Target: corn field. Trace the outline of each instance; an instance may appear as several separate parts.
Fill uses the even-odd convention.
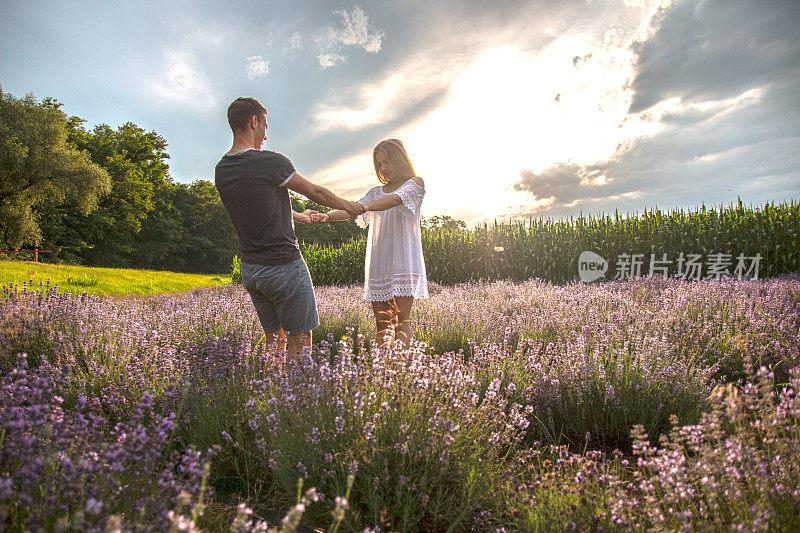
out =
[[[730,254],[730,270],[732,274],[739,253],[751,258],[760,253],[758,278],[800,271],[800,201],[793,199],[788,202],[766,204],[762,206],[744,206],[741,200],[735,205],[664,212],[657,209],[646,210],[640,215],[621,215],[572,218],[568,220],[532,219],[527,222],[487,225],[469,230],[423,230],[422,236],[425,261],[429,280],[446,285],[474,280],[510,279],[516,281],[533,278],[562,283],[578,279],[578,256],[587,249],[607,259],[611,271],[620,254],[642,254],[641,275],[648,275],[652,253],[657,261],[665,256],[674,262],[681,255],[697,254],[706,260],[713,254]],[[363,282],[366,241],[358,238],[337,246],[305,245],[302,250],[315,284],[320,285],[343,285]],[[674,264],[668,275],[676,274]]]

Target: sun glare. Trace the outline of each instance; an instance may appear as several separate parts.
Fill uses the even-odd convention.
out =
[[[484,51],[452,86],[449,99],[440,108],[400,133],[420,174],[429,178],[426,211],[454,213],[474,222],[516,210],[526,202],[530,208],[532,200],[512,188],[523,169],[539,172],[559,162],[586,164],[608,158],[622,141],[644,131],[637,121],[624,122],[630,95],[623,88],[630,74],[631,54],[626,42],[612,34],[598,44],[576,37],[561,37],[539,53],[530,53],[513,46],[505,46]]]
[[[579,34],[561,35],[545,48],[534,52],[512,44],[486,49],[474,56],[467,66],[450,69],[449,95],[438,108],[390,135],[402,139],[418,173],[426,180],[427,195],[422,215],[448,214],[474,224],[494,219],[505,220],[514,213],[528,213],[546,210],[554,201],[546,197],[537,199],[513,188],[523,170],[538,173],[560,163],[588,165],[607,160],[634,138],[657,133],[663,127],[653,109],[635,116],[627,114],[633,93],[628,84],[633,73],[632,35],[613,29],[600,36]],[[419,77],[392,76],[383,82],[374,83],[359,90],[365,109],[331,106],[318,109],[318,128],[341,127],[346,117],[356,123],[372,113],[379,115],[399,94],[420,89]],[[337,162],[317,175],[324,184],[339,184],[345,176],[353,193],[377,185],[372,168],[370,147],[358,156]],[[582,175],[583,185],[604,185],[610,180],[605,174]],[[431,67],[410,65],[407,71],[431,73]],[[440,64],[440,78],[447,67]],[[658,112],[671,111],[672,105]]]

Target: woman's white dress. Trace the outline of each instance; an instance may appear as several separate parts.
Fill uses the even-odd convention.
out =
[[[409,179],[396,190],[389,193],[384,192],[382,186],[373,187],[359,202],[365,204],[392,194],[398,195],[403,203],[383,211],[368,211],[359,217],[359,226],[369,228],[366,251],[364,297],[367,301],[389,301],[395,296],[412,296],[416,298],[428,298],[428,293],[426,272],[421,243],[420,210],[425,191],[424,187]]]

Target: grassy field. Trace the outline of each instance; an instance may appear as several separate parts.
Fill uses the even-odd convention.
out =
[[[71,265],[60,265],[22,261],[1,261],[0,266],[0,285],[8,285],[12,283],[19,285],[26,283],[32,288],[49,285],[58,285],[58,292],[87,293],[95,295],[120,296],[125,295],[153,295],[186,291],[198,287],[208,287],[228,282],[230,278],[227,274],[213,275],[176,273],[172,272],[129,269],[99,268]]]

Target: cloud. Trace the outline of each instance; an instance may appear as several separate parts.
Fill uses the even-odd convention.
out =
[[[631,83],[634,93],[630,108],[631,113],[637,113],[671,97],[679,97],[683,102],[716,100],[730,97],[762,84],[767,80],[797,79],[800,53],[800,3],[770,0],[754,3],[748,0],[706,0],[699,2],[683,0],[659,12],[654,22],[658,29],[649,39],[636,43],[634,47],[637,57],[635,66],[636,74]]]
[[[295,31],[290,37],[284,47],[284,52],[288,52],[298,50],[302,47],[302,37],[299,32]]]
[[[372,158],[372,148],[362,150],[358,154],[339,159],[326,167],[314,172],[312,178],[315,183],[331,188],[336,194],[345,198],[356,200],[362,197],[371,188],[380,184],[375,174]]]
[[[164,69],[164,75],[159,79],[152,80],[150,85],[153,92],[160,100],[172,104],[176,104],[204,110],[210,112],[217,105],[217,99],[213,94],[203,74],[197,70],[188,54],[172,52],[164,54],[164,61],[166,65]]]
[[[316,40],[320,50],[317,58],[320,68],[325,69],[347,60],[344,50],[348,47],[355,47],[360,48],[369,53],[378,53],[381,49],[385,35],[383,31],[371,29],[368,17],[360,6],[356,6],[349,12],[345,10],[337,10],[332,13],[340,18],[339,24],[335,27],[331,26],[327,27],[327,36],[318,36]]]
[[[594,78],[597,70],[603,70],[602,87],[616,90],[628,79],[627,73],[618,74],[618,65],[632,55],[628,48],[636,27],[641,21],[640,10],[620,6],[588,6],[582,1],[547,3],[514,0],[497,5],[465,0],[455,11],[451,4],[436,2],[422,4],[409,11],[393,11],[392,46],[380,61],[381,71],[359,76],[358,68],[349,68],[346,77],[329,76],[325,94],[312,109],[316,133],[339,131],[359,132],[346,137],[355,141],[359,135],[396,136],[399,129],[429,116],[454,96],[454,87],[480,84],[486,91],[474,91],[466,98],[459,98],[460,116],[473,117],[470,127],[448,126],[450,132],[441,132],[448,137],[477,137],[469,132],[474,127],[483,127],[487,118],[495,125],[498,118],[515,117],[514,126],[524,121],[519,109],[539,108],[543,98],[551,102],[559,91],[574,115],[584,115],[576,105],[590,102],[595,111],[600,100],[606,108],[619,98],[619,94],[598,94]],[[561,39],[555,35],[568,37],[562,49],[553,50],[545,66],[528,60],[513,62],[518,70],[489,68],[486,51],[511,48],[533,57]],[[615,30],[622,24],[629,35],[623,46],[615,42],[604,43],[607,54],[590,46],[607,32],[612,20]],[[319,54],[321,65],[329,67],[346,60],[347,53]],[[460,85],[455,82],[476,63],[482,63],[482,71]],[[519,98],[516,109],[508,110],[508,92]],[[577,52],[587,60],[572,69],[572,59]],[[500,126],[493,138],[509,137],[508,129]],[[535,125],[558,118],[534,115]],[[586,23],[577,28],[574,22],[584,11]],[[502,107],[503,115],[497,115],[486,107]],[[517,166],[505,179],[513,180],[521,167]],[[582,127],[581,136],[591,137],[593,133]],[[629,102],[625,101],[619,108],[623,115]],[[541,28],[553,27],[553,33],[547,35]],[[612,86],[608,80],[618,78],[620,83]],[[527,146],[536,146],[538,137]],[[536,132],[539,128],[530,128],[526,131]],[[543,86],[549,92],[541,95]],[[353,142],[352,150],[360,148]],[[555,62],[564,67],[556,69]]]
[[[701,201],[711,204],[733,201],[738,197],[758,201],[789,198],[800,194],[800,183],[796,169],[800,167],[800,123],[796,113],[791,117],[790,105],[799,86],[752,90],[730,99],[687,105],[677,102],[664,106],[656,119],[663,126],[656,134],[636,137],[623,144],[609,159],[585,165],[559,163],[539,173],[523,170],[514,188],[528,193],[535,199],[549,201],[532,209],[512,209],[517,216],[533,213],[561,216],[598,211],[610,212],[616,209],[633,211],[657,205],[668,208],[695,205]],[[764,105],[772,102],[784,102],[773,106]]]
[[[180,12],[181,24],[177,25],[165,23],[164,27],[169,29],[168,37],[161,39],[154,39],[143,30],[138,32],[150,47],[159,47],[161,62],[158,61],[159,53],[145,47],[140,54],[141,59],[142,77],[149,80],[150,92],[149,96],[155,96],[157,101],[196,109],[202,112],[213,112],[218,103],[218,98],[214,90],[215,84],[209,80],[216,80],[215,76],[209,75],[216,67],[215,61],[224,51],[236,34],[220,20],[203,18],[199,12],[186,13]],[[175,6],[165,5],[161,18],[166,22],[173,18]],[[141,21],[130,20],[131,25]],[[148,31],[156,31],[148,26]],[[131,46],[140,47],[135,42]],[[122,79],[130,79],[128,75]]]
[[[370,31],[368,18],[364,12],[359,6],[355,6],[350,14],[345,10],[338,10],[333,13],[339,15],[342,20],[342,25],[337,29],[330,28],[332,41],[341,43],[346,46],[355,46],[363,48],[366,52],[375,53],[380,51],[384,35],[384,31]]]
[[[358,131],[375,125],[388,123],[402,116],[412,116],[418,119],[423,110],[440,101],[447,92],[452,83],[468,64],[464,62],[454,61],[441,57],[428,56],[414,60],[388,73],[377,81],[365,83],[338,94],[327,101],[317,104],[314,113],[315,123],[314,130],[320,132],[335,130]]]
[[[230,30],[218,25],[207,25],[207,23],[194,22],[193,28],[187,36],[186,43],[190,43],[196,46],[202,45],[219,48],[228,42],[233,36]]]
[[[652,206],[671,207],[735,200],[737,195],[753,200],[798,192],[796,169],[800,167],[797,71],[785,54],[799,56],[788,41],[778,39],[772,65],[786,67],[760,74],[749,64],[741,81],[728,72],[729,87],[713,92],[706,87],[726,87],[714,69],[739,68],[731,61],[710,65],[700,55],[726,49],[725,32],[704,34],[694,11],[710,10],[730,19],[725,2],[703,0],[679,23],[689,1],[667,2],[590,3],[504,2],[500,5],[470,2],[453,11],[452,4],[428,2],[401,22],[385,23],[392,42],[381,42],[380,69],[363,74],[362,65],[327,73],[316,104],[307,108],[313,119],[297,146],[314,147],[314,163],[327,172],[329,182],[365,187],[374,180],[369,168],[354,181],[347,165],[324,166],[354,153],[368,168],[369,154],[360,153],[382,137],[402,137],[416,168],[429,186],[426,208],[467,218],[503,213],[560,216],[597,211],[634,210]],[[356,38],[336,40],[320,32],[315,54],[321,67],[332,67],[361,52]],[[768,36],[749,37],[738,26],[731,36],[731,47],[743,46],[736,39],[757,43],[771,40]],[[747,9],[733,0],[751,34],[770,30],[746,19]],[[688,34],[681,24],[692,24],[699,34],[686,42],[676,43],[665,32],[674,31],[678,41]],[[708,64],[707,75],[695,67],[697,79],[688,78],[686,63]],[[337,13],[331,25],[343,30],[348,23]],[[386,13],[368,12],[383,25]],[[636,109],[631,103],[650,101]],[[763,9],[753,2],[749,10]]]
[[[337,63],[346,61],[346,57],[341,54],[333,52],[325,52],[317,55],[317,59],[319,67],[323,69],[329,68],[336,65]]]
[[[251,56],[246,59],[247,62],[246,69],[248,79],[253,79],[257,77],[262,77],[269,73],[269,61],[264,60],[262,56]]]
[[[538,174],[526,168],[520,172],[521,181],[514,185],[515,190],[524,190],[528,192],[537,200],[552,199],[561,204],[567,204],[579,199],[592,198],[597,196],[599,188],[606,183],[603,175],[599,175],[599,170],[594,169],[590,170],[573,163],[555,165]]]
[[[577,68],[580,62],[584,61],[589,61],[592,57],[592,53],[588,53],[582,57],[577,55],[573,57],[572,62],[573,66]]]
[[[540,202],[537,206],[510,207],[509,214],[522,215],[532,213],[561,216],[597,211],[638,210],[656,205],[668,208],[735,201],[737,196],[755,202],[786,199],[800,194],[800,112],[800,18],[791,15],[798,9],[786,3],[756,4],[736,1],[706,0],[700,2],[680,1],[656,12],[644,37],[635,42],[631,82],[620,90],[630,91],[630,106],[620,126],[629,130],[629,134],[608,157],[588,162],[561,161],[539,171],[524,168],[513,188]],[[574,65],[582,66],[585,56],[575,56]]]
[[[452,17],[444,27],[437,25],[435,34],[416,38],[414,53],[405,53],[401,63],[387,67],[381,75],[365,83],[332,87],[327,98],[313,109],[316,132],[359,132],[349,135],[338,135],[338,139],[402,137],[419,173],[432,178],[426,205],[435,212],[445,212],[472,217],[496,213],[516,200],[525,200],[526,207],[542,204],[510,189],[523,167],[537,172],[563,159],[587,163],[610,156],[619,140],[625,140],[629,128],[617,129],[628,108],[630,91],[620,91],[631,75],[632,53],[628,47],[641,20],[636,16],[621,30],[601,25],[576,31],[557,14],[551,15],[559,36],[541,36],[539,31],[530,41],[528,33],[520,33],[519,14],[507,13],[488,28],[472,26],[469,36],[450,27]],[[495,45],[495,41],[515,38],[521,39],[520,45]],[[580,68],[574,68],[573,57],[580,52]],[[482,190],[480,201],[476,203],[475,190]],[[492,186],[482,189],[491,175]],[[553,99],[561,92],[561,104]],[[497,25],[512,24],[511,30]]]

